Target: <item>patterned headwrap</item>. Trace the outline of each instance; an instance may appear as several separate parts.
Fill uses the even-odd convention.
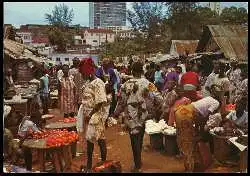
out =
[[[90,75],[94,73],[95,73],[95,65],[92,59],[90,58],[85,58],[87,59],[82,59],[80,63],[80,72],[84,75]]]

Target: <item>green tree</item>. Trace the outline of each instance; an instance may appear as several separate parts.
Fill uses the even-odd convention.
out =
[[[248,14],[246,9],[244,8],[238,8],[233,6],[229,8],[224,8],[222,11],[221,16],[220,14],[221,20],[222,22],[226,24],[243,24],[248,22]]]
[[[52,45],[56,45],[57,47],[57,51],[62,52],[66,52],[67,48],[67,44],[72,43],[72,38],[74,37],[70,34],[69,29],[69,27],[73,20],[74,15],[73,10],[74,9],[69,9],[69,8],[66,4],[55,5],[54,9],[51,14],[45,14],[45,18],[47,22],[51,25],[51,27],[48,34],[49,34],[49,40]]]
[[[199,37],[200,33],[200,22],[199,17],[197,14],[196,7],[197,9],[198,5],[196,2],[167,2],[166,5],[168,9],[168,23],[171,29],[172,33],[172,39],[179,40],[189,40],[196,39]]]
[[[164,3],[162,2],[134,2],[132,6],[132,10],[128,10],[128,20],[131,24],[135,31],[137,31],[135,40],[140,42],[140,44],[144,46],[140,48],[139,45],[136,49],[136,52],[144,53],[147,52],[155,52],[160,50],[159,46],[163,46],[160,44],[162,40],[159,39],[162,37],[159,37],[163,31],[161,29],[161,25],[166,14],[164,12]],[[145,32],[148,36],[144,39],[143,37],[138,31]]]

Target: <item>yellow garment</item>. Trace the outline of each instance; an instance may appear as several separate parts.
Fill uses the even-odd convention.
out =
[[[184,155],[184,164],[186,171],[191,172],[194,170],[194,164],[197,163],[198,159],[198,152],[196,151],[196,147],[195,136],[196,136],[194,124],[195,124],[195,112],[194,108],[192,104],[188,104],[188,105],[180,105],[175,113],[176,118],[177,138],[177,142],[179,149]]]

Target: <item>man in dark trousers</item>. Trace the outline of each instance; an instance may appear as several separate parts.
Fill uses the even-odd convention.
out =
[[[42,103],[43,110],[43,114],[48,114],[49,98],[49,76],[45,70],[44,71],[44,77],[43,75],[40,79],[40,85],[41,89],[40,92],[40,96]]]

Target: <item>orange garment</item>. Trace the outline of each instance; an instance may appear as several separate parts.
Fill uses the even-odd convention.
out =
[[[181,107],[183,106],[181,105],[186,105],[191,103],[191,100],[189,98],[183,97],[180,99],[175,101],[175,104],[170,108],[170,112],[169,116],[168,125],[173,126],[173,125],[176,120],[175,116],[175,112]]]

